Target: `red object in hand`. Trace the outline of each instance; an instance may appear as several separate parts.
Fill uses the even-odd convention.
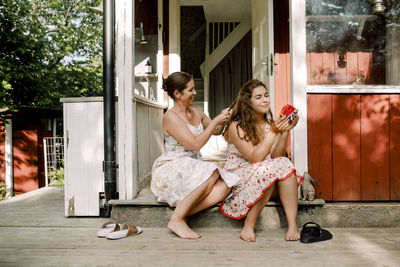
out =
[[[292,106],[293,105],[288,104],[284,106],[281,110],[280,114],[286,117],[290,120],[293,120],[295,115],[296,115],[297,111],[295,110],[297,109]]]

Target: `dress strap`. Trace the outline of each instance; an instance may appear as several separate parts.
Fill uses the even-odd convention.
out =
[[[193,109],[196,115],[200,122],[201,122],[201,120],[196,109],[194,107]]]
[[[186,123],[191,125],[193,124],[191,124],[187,121],[185,117],[176,111],[172,109],[171,110],[180,116],[185,122]],[[197,111],[195,111],[197,110],[193,108],[192,110],[193,110],[196,115],[196,116],[199,120],[201,124],[201,120],[199,116]]]
[[[170,109],[183,119],[185,123],[188,123],[185,117],[180,114],[174,110],[172,109]]]

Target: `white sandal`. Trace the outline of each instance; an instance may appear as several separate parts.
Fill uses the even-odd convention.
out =
[[[114,231],[107,234],[106,238],[108,239],[112,239],[112,240],[124,238],[131,236],[137,235],[141,233],[142,231],[142,229],[131,224],[125,223],[124,223],[119,231]]]
[[[117,223],[113,221],[109,221],[105,223],[104,223],[101,228],[97,233],[97,236],[103,238],[104,238],[110,233],[115,232],[113,231],[118,231],[120,228],[120,224]]]

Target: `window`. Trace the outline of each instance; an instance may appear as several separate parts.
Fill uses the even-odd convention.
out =
[[[306,0],[306,22],[307,64],[307,81],[309,85],[319,85],[323,84],[344,85],[349,84],[358,85],[362,84],[373,85],[400,85],[400,2],[395,0],[354,0],[350,1],[344,0]]]

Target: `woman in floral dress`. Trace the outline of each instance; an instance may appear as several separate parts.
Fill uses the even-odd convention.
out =
[[[200,110],[192,107],[196,93],[192,76],[183,72],[174,72],[164,81],[163,88],[174,101],[174,106],[164,114],[162,128],[165,139],[165,151],[153,164],[152,173],[151,190],[157,197],[159,201],[166,202],[172,207],[176,207],[168,224],[168,228],[181,238],[196,239],[201,237],[186,225],[186,217],[212,206],[225,199],[231,189],[240,179],[237,175],[219,168],[215,163],[203,161],[199,151],[206,143],[213,134],[219,135],[222,131],[229,114],[228,108],[224,110],[212,120]]]
[[[285,157],[287,141],[290,130],[295,127],[299,118],[297,114],[292,121],[284,116],[278,118],[274,123],[270,107],[270,100],[268,91],[265,85],[257,80],[251,80],[243,85],[236,100],[224,134],[225,138],[228,142],[228,149],[227,162],[224,169],[240,176],[241,180],[233,189],[233,196],[220,204],[220,209],[224,215],[234,219],[240,219],[246,217],[240,236],[244,241],[252,242],[256,240],[254,230],[258,216],[276,189],[284,208],[288,224],[288,229],[285,240],[299,240],[300,236],[296,222],[297,212],[298,186],[303,178],[296,175],[296,171],[290,160]]]

